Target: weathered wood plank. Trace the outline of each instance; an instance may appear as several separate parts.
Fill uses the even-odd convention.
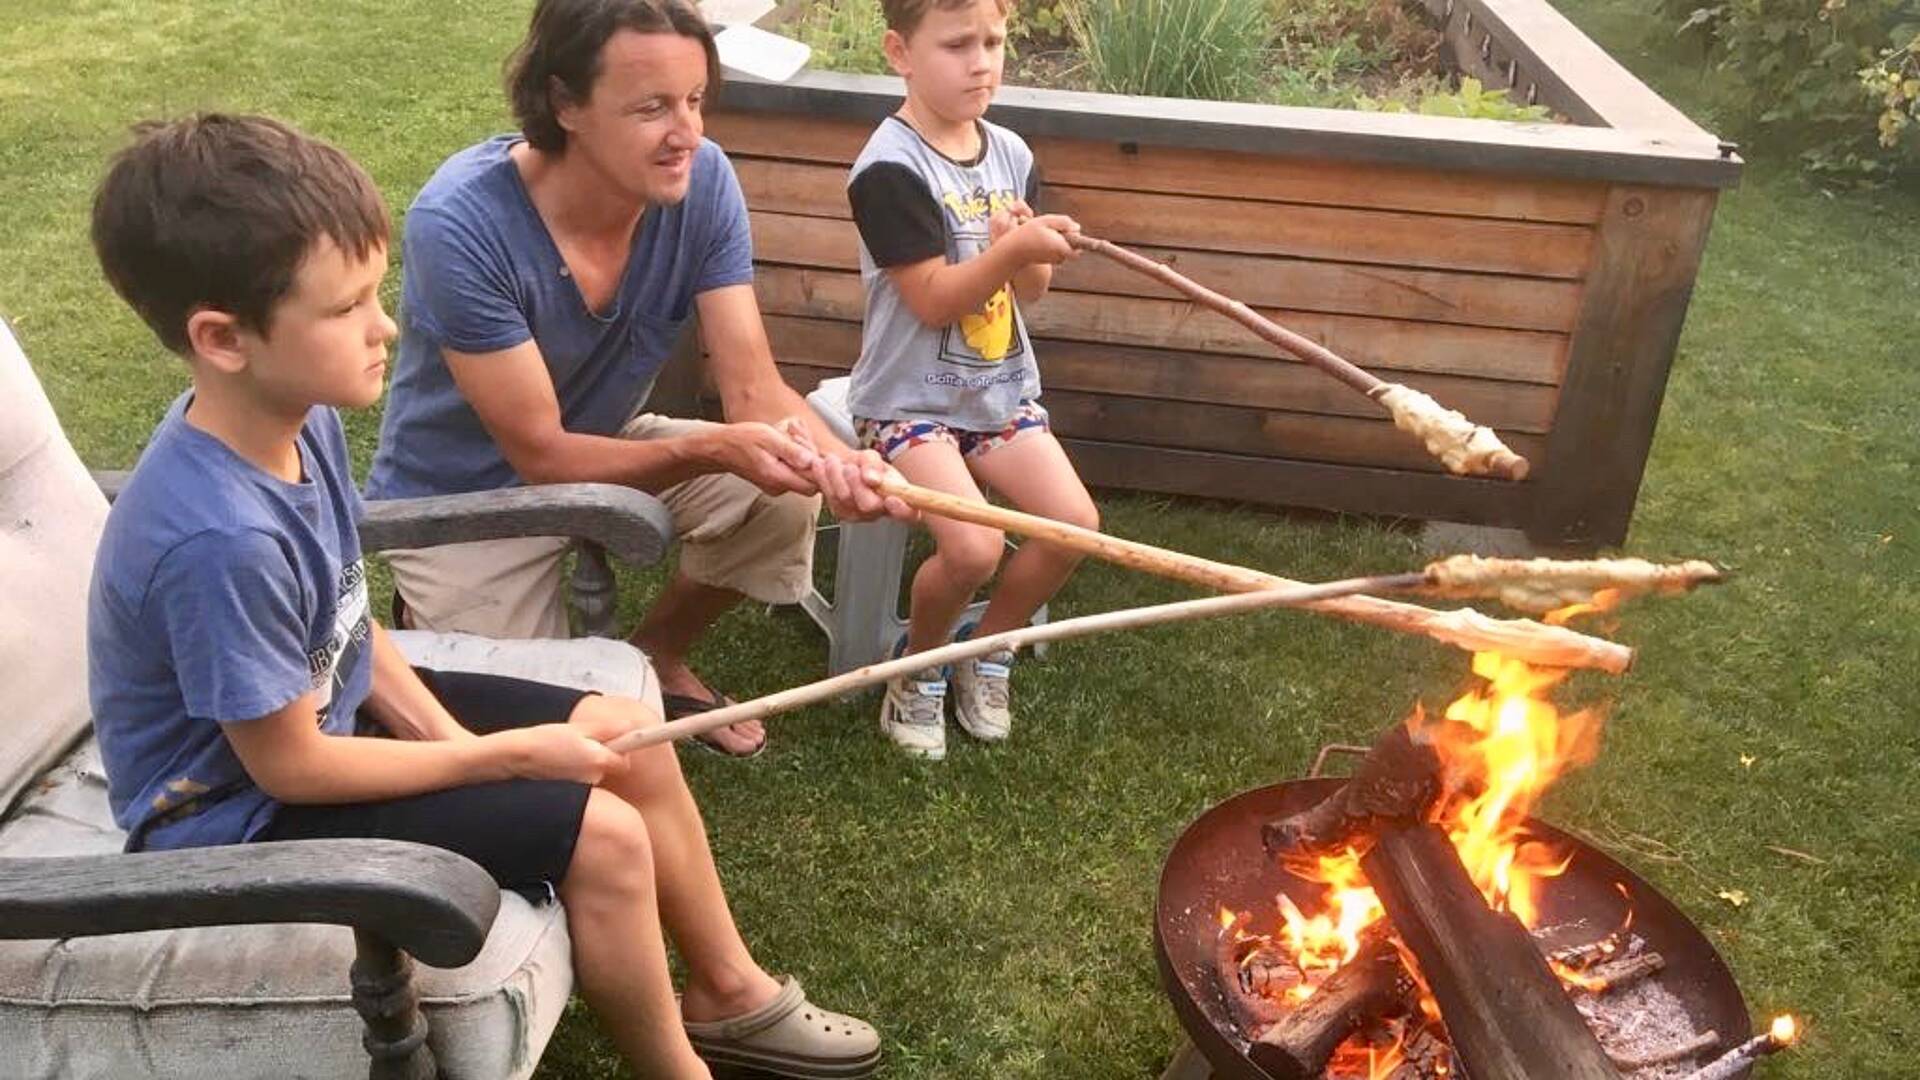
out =
[[[1394,371],[1423,371],[1492,379],[1558,385],[1568,340],[1558,334],[1260,308],[1261,313],[1323,344],[1363,367]],[[1057,290],[1024,312],[1030,332],[1035,337],[1268,358],[1293,362],[1231,320],[1181,300],[1122,299]],[[857,273],[762,265],[755,278],[760,307],[768,314],[858,321],[864,317],[864,295]],[[764,214],[754,221],[756,245],[770,224]]]
[[[1565,332],[1571,330],[1578,311],[1580,286],[1574,281],[1242,255],[1139,246],[1131,250],[1167,263],[1171,268],[1219,292],[1253,306],[1419,320],[1464,325]],[[1172,299],[1181,295],[1165,285],[1103,257],[1078,256],[1056,270],[1054,286],[1065,291]]]
[[[1258,255],[1278,255],[1388,265],[1570,279],[1579,277],[1591,257],[1591,229],[1581,226],[1289,204],[1280,205],[1066,186],[1050,182],[1046,189],[1048,210],[1072,215],[1091,234],[1119,243]],[[842,220],[851,216],[840,175],[832,168],[759,162],[745,162],[740,178],[750,206],[758,210]],[[854,243],[858,234],[849,230],[841,243]]]
[[[1079,474],[1091,486],[1229,500],[1271,506],[1300,507],[1339,512],[1445,520],[1514,528],[1526,520],[1532,485],[1416,472],[1168,449],[1097,440],[1067,438],[1062,441]]]
[[[1029,139],[1047,182],[1075,186],[1522,220],[1589,224],[1598,219],[1605,200],[1605,185],[1537,177],[1516,177],[1405,166],[1379,166],[1123,142],[1065,138]],[[837,173],[843,191],[846,171],[872,132],[872,125],[822,117],[801,125],[781,114],[721,111],[708,118],[707,132],[726,149],[743,178],[753,158],[771,159],[783,165],[818,163]]]
[[[1041,396],[1060,437],[1120,441],[1142,447],[1202,451],[1261,459],[1286,459],[1436,473],[1443,470],[1415,441],[1388,422],[1359,418],[1088,393],[1049,387]],[[845,373],[840,369],[783,361],[777,365],[790,385],[804,394],[824,379]],[[1546,451],[1544,437],[1502,431],[1508,445],[1531,460]]]
[[[1577,279],[1591,258],[1592,232],[1586,227],[1557,224],[1503,221],[1299,205],[1269,208],[1264,213],[1224,212],[1215,200],[1183,196],[1130,193],[1048,184],[1048,209],[1074,217],[1088,233],[1122,244],[1331,259],[1343,261]]]
[[[1471,119],[1206,101],[1189,101],[1006,86],[997,98],[992,118],[1033,140],[1058,137],[1252,153],[1265,156],[1326,159],[1506,175],[1556,177],[1589,181],[1728,187],[1738,181],[1740,162],[1722,156],[1716,139],[1557,124],[1519,124]],[[724,108],[854,121],[869,128],[899,107],[904,85],[898,78],[810,71],[780,85],[744,79],[729,82]]]
[[[1579,286],[1576,281],[1140,246],[1141,253],[1164,261],[1206,285],[1250,304],[1476,325],[1567,331],[1578,312]],[[822,184],[821,169],[754,159],[736,163],[749,205],[755,213],[847,219],[844,196]],[[1178,295],[1166,286],[1103,258],[1078,258],[1062,266],[1056,276],[1056,287],[1078,291],[1171,298]],[[848,222],[832,237],[819,225],[805,230],[804,249],[791,247],[797,227],[775,226],[759,256],[770,262],[802,262],[817,254],[830,253],[834,266],[857,266],[857,233]]]
[[[1050,389],[1042,396],[1058,432],[1064,437],[1123,440],[1143,445],[1253,456],[1435,472],[1444,470],[1419,443],[1387,421],[1083,393]],[[1543,437],[1502,431],[1501,436],[1514,451],[1534,461],[1547,452]]]
[[[1045,387],[1165,401],[1184,401],[1380,419],[1386,413],[1377,405],[1308,365],[1260,358],[1148,349],[1041,338],[1034,341]],[[1537,434],[1548,431],[1557,391],[1549,386],[1407,372],[1402,381],[1483,423],[1501,429]],[[844,374],[858,357],[861,335],[858,323],[768,315],[766,326],[778,361]]]
[[[1599,231],[1599,248],[1587,282],[1581,318],[1576,329],[1550,445],[1551,457],[1565,466],[1538,474],[1540,491],[1529,532],[1539,541],[1578,546],[1617,545],[1625,540],[1666,386],[1718,195],[1711,191],[1624,187],[1614,191]]]

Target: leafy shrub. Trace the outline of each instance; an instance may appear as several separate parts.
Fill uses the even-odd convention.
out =
[[[1890,150],[1899,146],[1916,119],[1920,119],[1920,30],[1916,30],[1911,40],[1904,47],[1887,49],[1879,61],[1859,72],[1862,83],[1868,94],[1877,99],[1881,108],[1877,123],[1879,145]]]
[[[1698,40],[1723,83],[1717,104],[1744,138],[1799,151],[1815,170],[1871,174],[1889,172],[1899,161],[1888,149],[1899,142],[1900,122],[1887,119],[1889,89],[1907,101],[1898,53],[1920,34],[1920,0],[1727,0],[1703,5],[1702,0],[1661,0],[1665,11],[1679,21],[1679,34]],[[1886,63],[1899,81],[1887,88],[1882,77],[1866,73]]]
[[[1077,0],[1064,8],[1069,24],[1083,54],[1094,88],[1117,93],[1224,100],[1246,100],[1258,91],[1267,63],[1271,22],[1265,0]]]
[[[1435,90],[1424,95],[1411,108],[1404,101],[1376,99],[1362,95],[1355,99],[1355,107],[1367,111],[1396,112],[1415,112],[1426,115],[1531,122],[1543,122],[1551,119],[1551,112],[1547,107],[1511,101],[1505,89],[1487,90],[1476,77],[1463,77],[1458,90]]]
[[[885,56],[883,43],[886,27],[878,0],[856,0],[844,4],[828,0],[810,0],[789,23],[777,28],[810,46],[814,52],[810,64],[820,69],[853,73],[890,74],[892,70]]]

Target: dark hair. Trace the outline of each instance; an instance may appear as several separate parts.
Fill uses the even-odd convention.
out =
[[[883,17],[888,28],[904,36],[911,35],[929,11],[936,9],[955,10],[970,8],[978,0],[881,0]],[[996,5],[1002,15],[1010,14],[1013,0],[996,0]]]
[[[275,305],[291,290],[300,263],[323,236],[355,259],[365,259],[389,241],[388,213],[371,178],[342,151],[269,118],[209,113],[170,122],[149,121],[132,129],[136,140],[114,158],[93,199],[91,238],[107,280],[172,352],[188,354],[187,321],[196,309],[209,308],[231,313],[245,326],[266,335]]]
[[[541,151],[557,153],[566,149],[566,133],[557,120],[554,97],[557,91],[576,103],[587,101],[600,74],[601,53],[607,42],[621,29],[647,33],[672,33],[699,41],[707,57],[709,99],[718,91],[721,81],[719,59],[711,27],[690,0],[539,0],[531,17],[526,37],[507,59],[505,81],[512,110],[529,145]]]

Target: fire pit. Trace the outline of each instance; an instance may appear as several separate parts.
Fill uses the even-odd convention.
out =
[[[1475,683],[1437,715],[1418,708],[1367,746],[1351,780],[1307,779],[1249,792],[1208,811],[1177,842],[1163,872],[1155,937],[1162,976],[1195,1046],[1212,1067],[1173,1073],[1177,1080],[1211,1075],[1254,1080],[1712,1080],[1746,1076],[1754,1059],[1792,1042],[1791,1020],[1754,1039],[1740,990],[1710,943],[1668,899],[1603,853],[1529,816],[1539,797],[1564,773],[1591,760],[1600,747],[1599,711],[1562,712],[1550,697],[1568,674],[1485,651],[1474,656]],[[1609,600],[1547,615],[1548,622],[1604,608]]]
[[[1286,871],[1264,848],[1260,837],[1265,824],[1317,806],[1345,781],[1307,778],[1249,791],[1207,810],[1176,842],[1162,870],[1154,941],[1162,980],[1190,1040],[1219,1080],[1271,1080],[1249,1055],[1253,1041],[1233,986],[1222,971],[1222,911],[1273,913],[1279,893],[1309,912],[1321,903],[1324,886]],[[1541,925],[1555,928],[1556,940],[1543,943],[1543,950],[1603,939],[1631,920],[1631,931],[1664,959],[1664,967],[1648,980],[1678,999],[1694,1032],[1717,1032],[1717,1044],[1685,1063],[1686,1070],[1745,1040],[1751,1032],[1748,1010],[1736,982],[1710,942],[1669,900],[1635,874],[1596,849],[1546,824],[1528,819],[1532,835],[1572,854],[1564,872],[1546,880],[1539,896]],[[1746,1076],[1746,1067],[1728,1075]]]

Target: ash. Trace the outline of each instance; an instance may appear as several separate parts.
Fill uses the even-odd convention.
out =
[[[1607,1053],[1620,1062],[1649,1058],[1692,1041],[1701,1033],[1688,1014],[1685,1003],[1668,990],[1657,976],[1598,996],[1579,991],[1572,993],[1577,1008],[1587,1020]],[[1722,1044],[1675,1061],[1621,1072],[1627,1080],[1676,1080],[1689,1076],[1725,1048]]]

